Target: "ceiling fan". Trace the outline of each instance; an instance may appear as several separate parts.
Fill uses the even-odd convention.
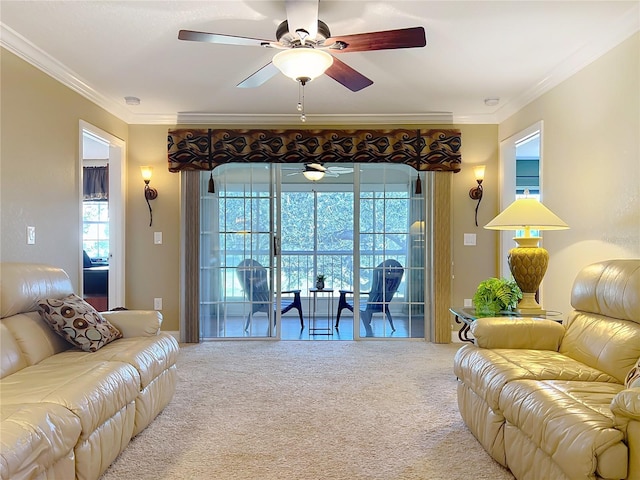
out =
[[[328,26],[318,18],[319,0],[285,0],[285,6],[287,19],[281,22],[276,31],[276,40],[271,40],[187,30],[180,30],[178,36],[180,40],[205,42],[230,45],[258,46],[280,50],[270,62],[239,83],[236,87],[245,88],[258,87],[274,76],[280,71],[303,85],[324,73],[353,92],[361,90],[373,84],[372,81],[331,54],[407,48],[422,47],[426,45],[426,38],[423,26],[383,31],[336,36],[332,37]]]
[[[327,167],[319,163],[306,163],[301,171],[298,167],[295,168],[296,172],[290,173],[286,176],[298,175],[301,174],[305,176],[305,178],[311,181],[317,181],[321,179],[325,176],[334,177],[338,177],[339,175],[353,173],[354,169],[350,167],[333,166]]]

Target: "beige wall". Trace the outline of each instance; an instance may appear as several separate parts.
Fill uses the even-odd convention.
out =
[[[167,132],[169,127],[165,125],[146,126],[142,125],[131,125],[129,130],[128,159],[128,173],[129,181],[127,210],[126,267],[126,293],[127,303],[131,308],[152,309],[154,297],[163,298],[163,330],[179,331],[180,251],[180,175],[167,170]],[[158,190],[158,198],[151,201],[153,212],[153,225],[149,227],[149,213],[143,190],[144,185],[140,172],[140,165],[150,165],[154,167],[153,175],[150,185]],[[153,243],[154,232],[162,232],[163,242],[160,246]]]
[[[164,329],[178,331],[179,300],[180,236],[180,175],[167,171],[167,131],[173,126],[159,125],[130,125],[128,150],[129,160],[128,170],[129,182],[127,216],[127,305],[131,308],[153,308],[153,297],[163,297]],[[497,188],[497,125],[453,125],[461,130],[463,150],[463,170],[453,175],[453,253],[454,259],[453,304],[462,304],[462,298],[470,298],[480,280],[495,274],[495,245],[493,233],[482,228],[494,215],[498,205]],[[479,227],[475,227],[474,220],[475,202],[469,198],[468,190],[476,184],[473,174],[472,164],[487,164],[487,185],[493,186],[482,201],[479,213]],[[148,211],[143,195],[143,185],[139,170],[140,165],[154,165],[154,174],[151,183],[159,192],[158,199],[152,201],[153,215],[153,226],[149,227]],[[463,233],[476,233],[478,237],[478,247],[463,247]],[[153,245],[153,234],[156,230],[163,233],[163,245]],[[409,126],[403,124],[402,128],[452,128],[445,125]],[[202,128],[194,125],[179,125],[185,128]],[[246,128],[260,128],[257,124]]]
[[[499,126],[499,140],[505,139],[540,120],[543,120],[543,166],[542,177],[543,203],[571,226],[570,230],[544,233],[544,247],[550,252],[550,263],[542,288],[542,300],[545,308],[568,312],[570,308],[570,289],[577,272],[584,266],[597,261],[612,258],[640,258],[640,32],[633,36],[567,80],[527,106]]]
[[[453,304],[462,304],[463,298],[471,298],[479,281],[496,274],[496,233],[481,228],[498,213],[498,142],[542,119],[544,123],[544,161],[543,184],[544,202],[573,228],[566,232],[547,232],[544,245],[551,253],[551,264],[544,285],[544,305],[567,312],[570,285],[577,271],[586,264],[603,258],[640,256],[639,158],[639,38],[638,34],[499,125],[454,125],[462,130],[463,170],[452,177]],[[2,117],[0,170],[1,182],[0,260],[50,262],[67,270],[77,286],[80,248],[78,146],[78,124],[81,119],[127,141],[126,272],[126,307],[152,309],[154,297],[163,297],[164,330],[178,331],[179,277],[180,175],[169,173],[166,167],[167,125],[127,125],[3,49],[1,57]],[[487,164],[484,198],[479,208],[478,228],[473,222],[475,203],[467,193],[476,184],[470,167],[475,164]],[[152,186],[158,189],[159,197],[152,202],[154,223],[151,228],[138,166],[147,164],[155,166]],[[26,246],[25,226],[37,226],[37,245]],[[463,233],[477,233],[477,247],[463,246]],[[163,232],[163,245],[153,245],[153,235],[157,231]]]
[[[3,49],[0,56],[1,79],[0,214],[0,260],[5,261],[17,261],[47,263],[64,268],[77,289],[80,270],[81,235],[79,191],[79,121],[84,120],[126,141],[128,136],[128,126],[91,102],[15,56]],[[26,225],[36,226],[36,245],[26,245]]]
[[[498,125],[458,125],[462,132],[462,150],[463,168],[460,172],[453,175],[452,196],[453,219],[452,234],[453,270],[452,305],[462,306],[465,298],[472,298],[478,283],[487,278],[496,275],[496,246],[494,233],[482,227],[496,215],[499,204],[498,171],[499,155],[497,137]],[[475,209],[477,202],[470,198],[469,190],[477,185],[473,169],[476,165],[486,165],[483,197],[478,210],[478,228],[475,224]],[[476,234],[476,246],[464,246],[464,233]]]

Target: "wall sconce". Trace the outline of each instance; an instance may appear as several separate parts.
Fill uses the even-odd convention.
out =
[[[481,165],[474,167],[474,173],[477,184],[477,186],[470,189],[469,193],[470,199],[477,200],[477,204],[475,210],[475,225],[478,226],[478,221],[477,217],[478,213],[478,209],[483,196],[483,190],[482,183],[484,178],[485,170],[485,165]]]
[[[150,181],[152,176],[153,168],[150,166],[140,166],[141,174],[145,184],[144,191],[145,198],[149,209],[150,217],[150,222],[149,226],[152,226],[152,209],[149,201],[157,198],[158,194],[157,190],[149,186]]]

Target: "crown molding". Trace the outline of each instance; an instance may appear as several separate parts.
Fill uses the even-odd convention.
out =
[[[299,114],[239,114],[193,113],[189,112],[174,114],[136,114],[129,111],[123,106],[101,94],[68,68],[0,21],[0,45],[32,65],[128,124],[143,125],[210,124],[233,125],[254,125],[258,123],[265,125],[301,124]],[[308,114],[305,124],[313,125],[414,124],[431,124],[476,123],[469,117],[455,118],[451,112],[427,112],[420,114],[327,114]],[[483,116],[480,123],[495,123],[493,118],[487,119]]]
[[[418,114],[311,114],[307,113],[304,125],[398,125],[443,124],[447,125],[460,124],[497,124],[495,114],[456,115],[451,112],[426,112]],[[157,123],[166,124],[192,124],[196,125],[207,124],[240,125],[281,125],[302,124],[299,114],[226,114],[204,113],[190,113],[186,112],[173,117],[157,118],[158,122],[151,118],[135,118],[143,124]]]
[[[238,114],[192,113],[188,112],[175,114],[136,114],[129,111],[124,106],[101,94],[68,68],[0,21],[0,45],[30,64],[128,124],[143,125],[211,124],[230,125],[289,125],[301,123],[298,114]],[[316,114],[307,115],[306,125],[336,125],[431,124],[495,124],[496,119],[494,114],[465,115],[456,115],[450,112],[427,112],[419,114]]]
[[[497,123],[501,123],[534,100],[569,78],[640,30],[640,2],[632,7],[625,14],[620,16],[617,21],[613,22],[598,32],[594,32],[594,36],[590,42],[579,49],[572,55],[551,71],[535,85],[497,110],[495,114]]]
[[[30,64],[107,111],[128,124],[132,122],[131,113],[122,106],[97,91],[74,72],[52,57],[6,25],[0,22],[0,45]]]
[[[422,124],[499,124],[534,100],[573,75],[635,33],[640,29],[640,4],[636,4],[626,13],[606,28],[594,33],[594,38],[524,93],[508,102],[491,114],[456,115],[450,112],[427,112],[419,114],[346,114],[342,115],[324,114],[308,114],[306,125]],[[126,123],[133,124],[165,125],[188,124],[254,125],[258,123],[268,125],[297,124],[301,123],[298,114],[227,114],[205,113],[152,114],[138,114],[130,112],[125,106],[99,92],[86,82],[81,77],[7,26],[0,22],[0,45]]]
[[[236,125],[253,125],[257,124],[266,125],[300,124],[305,125],[347,125],[351,124],[358,125],[407,124],[455,124],[453,114],[449,112],[428,112],[421,114],[335,114],[307,114],[305,123],[301,122],[299,114],[229,114],[195,113],[185,112],[175,117],[175,124],[213,124]]]

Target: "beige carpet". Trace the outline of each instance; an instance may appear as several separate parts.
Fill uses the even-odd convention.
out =
[[[492,480],[513,479],[512,475],[489,457],[461,421],[456,405],[456,380],[451,368],[457,345],[436,345],[418,341],[397,341],[280,341],[232,341],[183,346],[179,362],[179,382],[175,398],[147,429],[135,438],[105,474],[101,480],[144,479],[240,479],[244,480],[299,479],[382,479],[386,480],[415,479],[488,479]]]

